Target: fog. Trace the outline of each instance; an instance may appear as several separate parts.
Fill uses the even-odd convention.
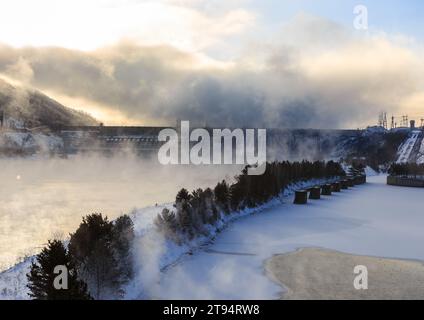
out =
[[[221,179],[231,179],[240,169],[234,166],[208,166],[207,170],[203,167],[175,166],[161,166],[156,162],[129,155],[122,155],[109,158],[94,156],[77,156],[66,159],[23,158],[9,159],[0,159],[1,170],[0,199],[0,270],[7,268],[23,257],[37,252],[49,239],[58,237],[64,239],[77,228],[83,216],[95,212],[100,212],[112,219],[124,213],[128,213],[134,209],[173,201],[178,190],[183,187],[191,190],[195,188],[213,186]]]

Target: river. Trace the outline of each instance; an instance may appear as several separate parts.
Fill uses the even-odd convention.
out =
[[[134,209],[173,201],[178,190],[183,187],[191,190],[195,188],[213,186],[220,180],[224,178],[230,179],[240,169],[224,166],[203,168],[183,166],[162,166],[153,161],[127,155],[107,158],[95,156],[77,156],[66,159],[54,158],[32,158],[0,159],[0,270],[4,270],[26,256],[35,253],[52,237],[65,239],[77,228],[83,216],[95,212],[103,213],[111,219]]]

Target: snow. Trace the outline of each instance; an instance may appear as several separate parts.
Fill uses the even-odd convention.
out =
[[[379,173],[375,171],[375,170],[368,166],[365,169],[365,173],[367,177],[375,176],[379,174]]]
[[[32,258],[27,258],[26,260],[18,264],[6,271],[0,274],[0,300],[24,300],[29,299],[27,285],[26,274],[29,272]]]
[[[371,135],[377,133],[384,133],[388,130],[381,126],[369,126],[369,128],[368,126],[364,132],[365,135]]]
[[[417,164],[424,164],[424,137],[421,142],[419,152],[418,150],[417,160]]]
[[[48,151],[56,151],[63,148],[63,141],[60,137],[53,135],[49,134],[37,133],[21,132],[9,131],[0,132],[0,145],[3,147],[22,150],[31,152],[35,150]]]
[[[399,163],[407,163],[409,160],[413,149],[421,133],[420,131],[415,130],[411,132],[411,133],[405,141],[401,145],[398,150],[398,158],[396,162]]]
[[[171,203],[137,210],[131,213],[134,222],[137,239],[135,247],[137,258],[136,270],[140,271],[136,278],[126,287],[127,299],[270,299],[277,298],[282,288],[269,280],[264,273],[264,261],[276,254],[285,253],[304,247],[321,247],[354,254],[396,258],[424,260],[424,251],[421,244],[424,242],[422,205],[419,199],[422,195],[422,189],[387,186],[384,175],[369,177],[367,183],[316,201],[311,201],[305,206],[292,204],[292,196],[293,190],[313,185],[319,181],[304,182],[290,188],[285,193],[284,197],[277,198],[262,206],[225,217],[218,226],[211,227],[211,236],[196,239],[190,243],[179,246],[158,236],[153,227],[154,218],[164,207],[171,208]],[[26,261],[0,274],[0,299],[27,299],[26,276],[31,260]]]
[[[146,207],[141,209],[135,209],[129,214],[134,224],[135,237],[140,237],[153,228],[154,221],[158,214],[162,212],[162,210],[166,208],[172,211],[173,207],[173,203],[168,203],[166,204]]]
[[[161,280],[158,297],[164,299],[276,299],[282,289],[264,275],[264,261],[276,254],[290,252],[302,247],[321,247],[354,254],[398,258],[424,260],[424,249],[422,251],[424,218],[421,205],[422,190],[418,189],[387,186],[385,182],[386,176],[376,176],[369,178],[369,183],[320,200],[311,202],[306,206],[295,206],[289,201],[285,204],[268,209],[260,214],[247,217],[232,224],[218,236],[215,242],[191,256],[185,256],[182,262],[164,272]]]
[[[135,250],[139,260],[139,266],[136,262],[136,270],[140,270],[141,278],[136,276],[135,280],[125,288],[126,294],[125,299],[146,299],[157,298],[157,286],[156,279],[159,283],[161,273],[174,266],[179,264],[187,255],[191,255],[209,245],[225,228],[238,220],[251,215],[258,214],[268,209],[281,205],[283,197],[287,197],[293,195],[295,190],[303,189],[326,182],[336,181],[337,177],[332,179],[314,179],[307,181],[302,181],[291,185],[287,187],[282,195],[260,206],[253,208],[247,208],[241,211],[224,216],[214,225],[208,226],[208,235],[198,237],[189,242],[178,245],[172,241],[165,239],[160,235],[151,227],[154,219],[159,211],[150,211],[154,213],[153,218],[144,218],[151,208],[143,209],[134,215],[134,222],[141,218],[145,222],[141,223],[135,222],[135,228],[138,238],[136,241]],[[171,210],[174,209],[170,203],[161,207],[166,207]]]

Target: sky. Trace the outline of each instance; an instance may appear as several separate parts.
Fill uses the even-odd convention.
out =
[[[300,11],[303,11],[324,17],[343,24],[349,27],[352,25],[352,9],[357,5],[364,5],[368,8],[370,27],[392,33],[404,33],[419,38],[424,37],[424,23],[421,18],[424,11],[424,2],[417,0],[408,0],[404,1],[398,0],[364,0],[360,1],[350,0],[344,0],[340,1],[334,0],[300,0],[296,1],[290,0],[275,1],[269,0],[257,1],[256,6],[269,23],[278,24],[294,15]]]
[[[90,0],[61,1],[57,0],[5,0],[0,2],[0,77],[14,84],[42,91],[67,106],[87,111],[106,124],[137,124],[142,125],[173,124],[180,119],[217,126],[353,128],[374,124],[381,110],[399,116],[405,114],[417,119],[424,118],[424,64],[422,60],[424,37],[424,2],[416,0],[370,0],[366,1],[306,0],[208,0]],[[354,7],[363,4],[368,11],[368,29],[360,30],[354,29]]]

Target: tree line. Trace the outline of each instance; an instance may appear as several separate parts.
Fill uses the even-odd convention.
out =
[[[174,210],[164,209],[156,218],[155,225],[166,237],[178,243],[208,234],[213,226],[225,215],[248,208],[253,208],[265,203],[278,195],[289,185],[295,182],[317,178],[328,178],[338,176],[342,176],[346,174],[339,163],[332,161],[325,162],[321,161],[311,162],[307,161],[297,162],[267,162],[265,173],[261,175],[247,175],[247,166],[241,174],[235,177],[235,182],[231,184],[224,180],[218,183],[213,190],[209,188],[204,190],[198,189],[191,192],[183,188],[177,193],[174,205]]]

